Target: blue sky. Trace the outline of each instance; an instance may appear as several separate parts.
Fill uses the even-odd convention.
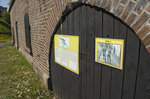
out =
[[[7,11],[9,7],[8,4],[9,0],[0,0],[0,6],[7,7]]]

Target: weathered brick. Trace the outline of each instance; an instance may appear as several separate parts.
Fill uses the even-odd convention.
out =
[[[137,33],[140,39],[142,39],[149,31],[150,33],[150,26],[148,25],[145,26]]]
[[[115,12],[116,17],[117,16],[121,16],[120,15],[125,7],[125,5],[120,4]]]
[[[147,50],[149,53],[150,55],[150,47],[148,47]]]
[[[101,3],[101,7],[104,8],[105,8],[105,7],[107,0],[102,0]]]
[[[134,21],[137,17],[137,14],[133,12],[129,15],[129,16],[127,20],[126,19],[126,23],[130,26]]]
[[[140,0],[136,7],[135,7],[134,11],[138,14],[140,14],[146,6],[148,2],[148,0]]]
[[[111,6],[112,2],[111,0],[107,0],[105,7],[105,9],[109,11]]]
[[[111,10],[112,14],[113,13],[117,7],[119,3],[119,0],[113,0],[111,7],[112,5]]]
[[[95,5],[99,7],[101,3],[101,0],[95,0]]]
[[[146,46],[150,44],[150,33],[149,35],[145,37],[142,41],[144,44]]]
[[[150,6],[147,7],[149,8],[145,9],[150,13]]]
[[[122,0],[119,2],[125,5],[127,4],[129,0]]]
[[[128,5],[124,11],[121,17],[122,20],[125,21],[130,12],[134,7],[135,3],[131,1],[130,1]]]
[[[147,21],[150,16],[145,12],[139,17],[139,18],[136,22],[132,27],[132,29],[136,32],[143,24],[144,23]]]

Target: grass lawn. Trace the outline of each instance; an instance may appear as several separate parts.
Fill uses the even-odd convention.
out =
[[[6,33],[11,32],[11,30],[3,25],[1,23],[0,26],[0,32]]]
[[[32,66],[28,63],[26,59],[22,56],[20,52],[17,51],[15,47],[13,47],[11,43],[8,43],[4,48],[0,48],[0,99],[37,99],[52,99],[51,94],[51,93],[42,83],[39,78],[35,73],[33,70]]]
[[[0,42],[4,42],[12,39],[13,38],[9,35],[5,34],[0,34]]]
[[[0,24],[0,42],[4,42],[5,41],[11,40],[11,36],[7,34],[7,33],[10,33],[11,32],[11,30],[1,24]],[[1,33],[3,33],[2,35]],[[5,34],[6,33],[6,34]]]

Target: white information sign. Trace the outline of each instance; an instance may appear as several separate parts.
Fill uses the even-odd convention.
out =
[[[68,66],[68,53],[66,49],[62,48],[61,53],[62,64],[66,66]]]
[[[69,68],[73,69],[73,70],[77,71],[77,52],[71,51],[69,51]]]
[[[79,51],[79,37],[77,36],[61,35],[55,35],[54,39],[55,53],[55,62],[71,71],[77,74],[79,74],[79,53],[78,55]]]
[[[59,47],[55,47],[55,53],[56,61],[60,63],[61,61],[61,57],[60,48]]]

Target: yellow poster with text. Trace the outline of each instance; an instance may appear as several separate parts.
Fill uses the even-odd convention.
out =
[[[57,33],[54,37],[54,43],[55,53],[54,51],[55,55],[55,62],[68,69],[77,74],[79,74],[79,38],[78,36],[62,35],[57,35]]]
[[[124,40],[120,39],[116,39],[100,38],[96,38],[95,41],[95,61],[99,63],[104,64],[108,66],[116,68],[122,70],[123,68],[123,56],[124,44]]]

